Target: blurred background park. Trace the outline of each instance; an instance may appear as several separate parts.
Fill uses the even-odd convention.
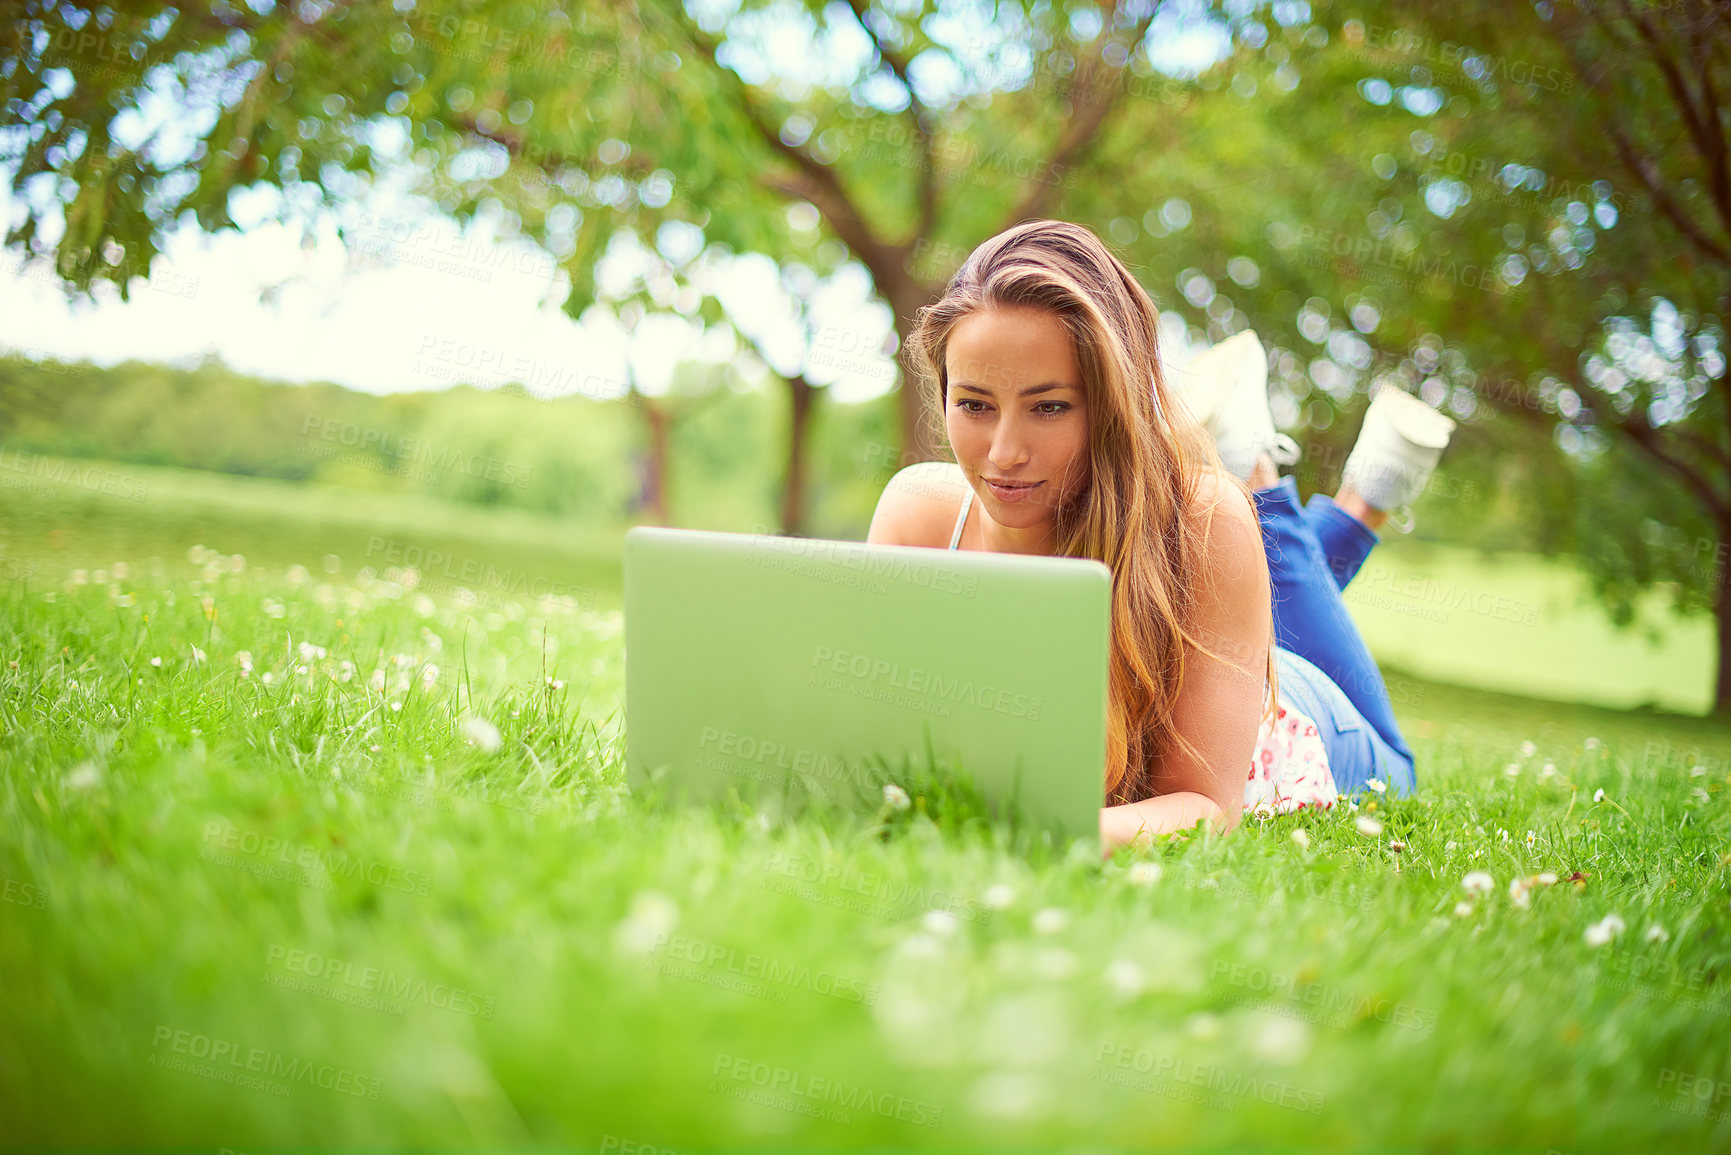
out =
[[[897,355],[914,317],[981,239],[1031,216],[1079,220],[1099,232],[1155,296],[1170,363],[1248,327],[1268,346],[1276,421],[1303,445],[1299,488],[1332,492],[1371,390],[1394,380],[1461,424],[1407,537],[1391,533],[1348,598],[1380,661],[1426,678],[1556,700],[1704,714],[1731,709],[1726,549],[1731,540],[1731,428],[1723,315],[1731,268],[1731,166],[1721,98],[1727,31],[1711,6],[1678,0],[1589,3],[1011,3],[659,0],[612,6],[496,2],[57,4],[26,0],[0,25],[0,161],[7,230],[0,279],[0,564],[43,585],[122,556],[181,558],[200,544],[269,564],[401,572],[482,597],[571,589],[616,608],[619,539],[635,523],[862,539],[883,483],[905,463],[948,456]]]

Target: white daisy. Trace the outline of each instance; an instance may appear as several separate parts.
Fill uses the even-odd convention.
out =
[[[466,742],[489,754],[498,752],[502,745],[502,737],[497,727],[487,719],[474,715],[469,715],[460,723],[459,730]]]
[[[1162,876],[1163,871],[1160,863],[1147,860],[1143,860],[1132,863],[1127,872],[1128,881],[1134,885],[1141,886],[1150,886],[1159,881]]]
[[[1626,925],[1618,915],[1613,912],[1588,928],[1583,935],[1586,945],[1596,948],[1604,946],[1625,929]]]
[[[926,930],[936,935],[947,936],[953,934],[957,927],[958,923],[956,916],[948,911],[935,909],[926,911],[922,921]]]
[[[1032,920],[1032,928],[1037,934],[1050,935],[1059,933],[1068,925],[1069,917],[1064,910],[1054,907],[1047,907],[1037,911]]]

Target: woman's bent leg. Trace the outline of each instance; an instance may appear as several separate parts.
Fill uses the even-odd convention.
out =
[[[1276,658],[1282,698],[1314,721],[1328,754],[1329,768],[1339,792],[1350,795],[1363,788],[1371,777],[1384,782],[1395,797],[1409,795],[1415,788],[1414,761],[1409,751],[1394,749],[1371,725],[1337,684],[1316,666],[1284,648],[1276,648]]]
[[[1344,694],[1356,713],[1367,721],[1384,744],[1410,764],[1411,753],[1394,718],[1389,696],[1381,675],[1341,597],[1341,589],[1310,519],[1298,504],[1296,482],[1288,476],[1273,487],[1252,491],[1262,527],[1273,593],[1273,615],[1277,644],[1317,667]]]
[[[1338,588],[1343,591],[1358,572],[1371,549],[1380,541],[1380,537],[1362,522],[1336,505],[1332,498],[1319,492],[1311,495],[1303,511],[1318,540]]]

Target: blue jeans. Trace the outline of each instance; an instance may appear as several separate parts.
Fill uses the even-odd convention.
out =
[[[1397,725],[1383,678],[1344,604],[1342,593],[1380,538],[1323,494],[1315,494],[1300,508],[1295,480],[1286,476],[1275,486],[1252,493],[1262,527],[1272,586],[1277,668],[1281,696],[1316,722],[1338,790],[1350,796],[1373,777],[1387,784],[1391,795],[1408,795],[1416,788],[1413,757]]]

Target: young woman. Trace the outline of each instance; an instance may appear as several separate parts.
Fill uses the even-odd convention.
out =
[[[1198,359],[1182,384],[1166,381],[1158,356],[1156,311],[1147,293],[1089,229],[1058,221],[1033,221],[1007,230],[976,248],[937,303],[921,309],[909,356],[943,423],[956,463],[925,462],[904,469],[886,486],[867,537],[873,542],[1100,559],[1113,572],[1107,753],[1101,833],[1107,849],[1142,835],[1181,829],[1207,818],[1222,833],[1236,827],[1245,809],[1325,807],[1374,778],[1398,796],[1415,787],[1412,756],[1395,723],[1384,684],[1340,597],[1389,513],[1422,490],[1454,424],[1414,397],[1387,389],[1375,399],[1335,500],[1317,494],[1301,509],[1293,480],[1276,474],[1275,453],[1295,461],[1291,440],[1275,434],[1266,396],[1266,359],[1253,333],[1238,334]]]

